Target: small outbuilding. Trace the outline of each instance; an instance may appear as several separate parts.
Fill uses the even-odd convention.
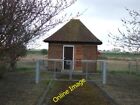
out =
[[[89,61],[96,60],[97,60],[98,54],[98,52],[97,45],[101,45],[102,43],[97,37],[90,32],[82,22],[78,19],[71,19],[70,21],[57,31],[52,35],[44,40],[44,42],[48,42],[49,43],[48,54],[48,59],[53,59],[59,61],[57,60],[63,61],[58,64],[57,64],[55,69],[62,71],[72,70],[77,71],[84,71],[86,66],[86,65],[81,62],[81,60]],[[92,64],[90,64],[89,68],[88,66],[88,71],[93,72],[97,71],[96,70],[96,63]],[[54,68],[52,65],[52,63],[50,63],[49,62],[48,67],[50,70]]]

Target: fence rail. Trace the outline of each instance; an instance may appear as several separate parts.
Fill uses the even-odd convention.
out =
[[[140,60],[107,60],[108,68],[108,72],[113,73],[111,72],[121,73],[136,74],[140,74]]]
[[[82,78],[84,78],[88,81],[102,81],[103,84],[106,84],[107,67],[106,61],[104,60],[77,60],[73,61],[69,60],[51,59],[47,59],[49,60],[38,60],[36,63],[36,73],[35,82],[38,83],[41,79],[42,78],[40,74],[41,70],[45,69],[43,70],[47,71],[45,72],[51,75],[49,79],[48,77],[47,79],[62,80],[69,80],[76,81]],[[65,70],[65,65],[64,63],[68,63],[66,65],[70,68],[67,68],[67,66]]]

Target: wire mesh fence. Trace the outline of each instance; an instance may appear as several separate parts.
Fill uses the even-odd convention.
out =
[[[106,82],[106,61],[102,60],[78,60],[74,61],[68,60],[63,60],[50,59],[46,60],[41,60],[37,61],[36,66],[36,83],[40,82],[38,81],[44,79],[64,81],[69,81],[69,80],[73,81],[77,81],[81,79],[81,78],[85,78],[88,81],[99,81],[103,83],[104,85]],[[44,78],[44,76],[41,76],[45,74],[45,71],[48,76]],[[41,73],[42,71],[43,73],[43,74]]]
[[[98,60],[96,61],[88,60],[89,61],[85,60],[82,61],[78,60],[73,62],[69,61],[68,60],[68,64],[73,65],[78,67],[76,67],[70,66],[70,69],[72,70],[64,69],[64,61],[62,60],[55,60],[55,63],[54,60],[42,59],[44,60],[39,60],[39,66],[40,71],[39,72],[40,76],[40,80],[47,80],[54,79],[59,80],[57,79],[66,80],[77,80],[80,78],[85,78],[88,80],[96,81],[101,82],[103,81],[103,62],[104,60]],[[106,65],[107,75],[115,73],[122,73],[120,74],[126,73],[130,75],[140,75],[140,60],[134,60],[130,59],[132,60],[106,60],[105,59]],[[35,69],[36,71],[36,63],[38,60],[34,59],[32,60],[21,60],[17,62],[17,69],[18,71],[29,72],[33,72],[33,75],[36,76]],[[47,65],[49,64],[50,66]]]
[[[107,68],[109,73],[124,73],[133,74],[140,75],[140,60],[107,60],[108,68]]]

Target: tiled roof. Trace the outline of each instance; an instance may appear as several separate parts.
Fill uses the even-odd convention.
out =
[[[44,42],[62,43],[86,43],[99,45],[103,43],[93,35],[80,20],[76,19],[71,19],[70,21],[57,31],[52,35],[44,40]]]

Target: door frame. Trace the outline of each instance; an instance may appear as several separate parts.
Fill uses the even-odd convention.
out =
[[[73,58],[72,62],[73,60],[72,68],[74,71],[74,45],[63,45],[63,63],[62,70],[64,70],[64,48],[67,47],[72,47],[73,49]]]

